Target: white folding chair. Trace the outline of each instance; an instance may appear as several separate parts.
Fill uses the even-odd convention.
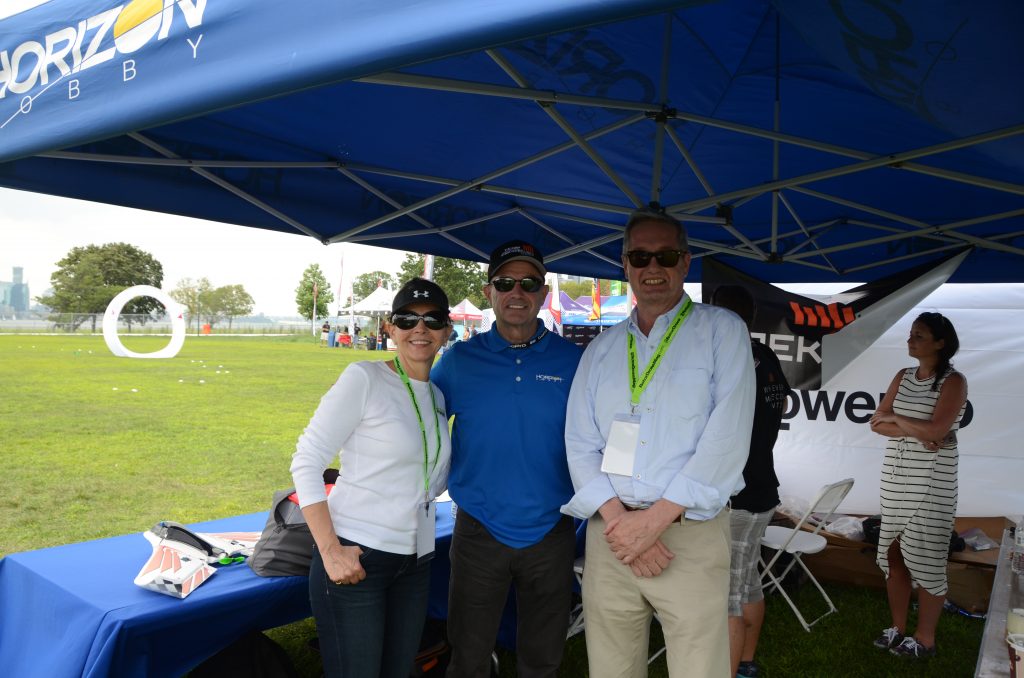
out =
[[[582,601],[579,601],[570,612],[570,623],[567,632],[567,639],[583,631],[584,627],[584,621]],[[582,590],[582,578],[585,561],[585,556],[579,556],[574,562],[574,575],[581,592]]]
[[[762,546],[775,550],[774,554],[766,564],[762,558],[760,562],[762,568],[761,581],[766,593],[776,590],[780,592],[796,615],[805,630],[810,631],[810,627],[837,609],[820,584],[801,559],[802,555],[819,553],[827,547],[827,540],[819,534],[828,517],[839,506],[854,484],[854,479],[849,478],[823,487],[809,508],[794,527],[768,526],[761,542]],[[795,564],[799,565],[820,593],[828,605],[828,610],[809,623],[780,584]],[[783,553],[789,553],[793,558],[779,575],[773,574],[772,569]],[[814,514],[820,515],[821,519],[816,522],[811,521]],[[813,530],[807,531],[802,527],[813,524]]]

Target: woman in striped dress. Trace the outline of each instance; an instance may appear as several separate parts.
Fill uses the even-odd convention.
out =
[[[877,562],[885,574],[892,624],[873,644],[901,656],[924,658],[935,655],[935,632],[947,589],[946,571],[949,541],[956,511],[958,450],[956,433],[966,405],[967,385],[965,377],[951,367],[950,361],[960,346],[953,324],[939,313],[922,313],[913,323],[908,340],[908,353],[919,365],[898,371],[870,422],[871,430],[889,438],[882,470],[881,489],[882,517]],[[913,582],[918,588],[919,615],[915,635],[905,635]]]

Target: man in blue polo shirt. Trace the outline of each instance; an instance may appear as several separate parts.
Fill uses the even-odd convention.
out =
[[[434,367],[430,378],[444,393],[449,416],[454,415],[449,491],[458,508],[452,543],[448,630],[453,651],[448,677],[484,677],[490,675],[490,659],[510,584],[515,586],[518,617],[516,657],[519,677],[555,676],[561,661],[571,602],[575,537],[573,521],[559,510],[574,494],[564,447],[565,405],[582,350],[549,330],[536,318],[549,288],[543,283],[546,272],[541,253],[529,243],[511,240],[495,249],[490,258],[485,292],[497,318],[491,330],[454,345]]]

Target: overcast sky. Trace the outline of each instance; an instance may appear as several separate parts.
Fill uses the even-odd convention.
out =
[[[357,275],[376,270],[398,274],[405,252],[355,244],[324,245],[305,235],[280,233],[81,201],[0,188],[0,281],[12,281],[12,267],[21,266],[32,298],[45,293],[57,263],[72,247],[125,241],[153,255],[164,267],[163,289],[171,289],[183,278],[208,277],[214,286],[242,284],[254,299],[254,312],[269,315],[296,315],[295,291],[307,266],[317,262],[330,283],[336,299],[329,310],[336,311],[343,250],[346,285]]]

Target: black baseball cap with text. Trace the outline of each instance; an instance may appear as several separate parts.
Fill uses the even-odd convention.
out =
[[[546,275],[546,269],[543,262],[543,256],[535,246],[522,240],[511,240],[497,247],[491,254],[488,267],[487,277],[490,281],[504,264],[514,261],[527,261],[537,268],[542,278]]]

